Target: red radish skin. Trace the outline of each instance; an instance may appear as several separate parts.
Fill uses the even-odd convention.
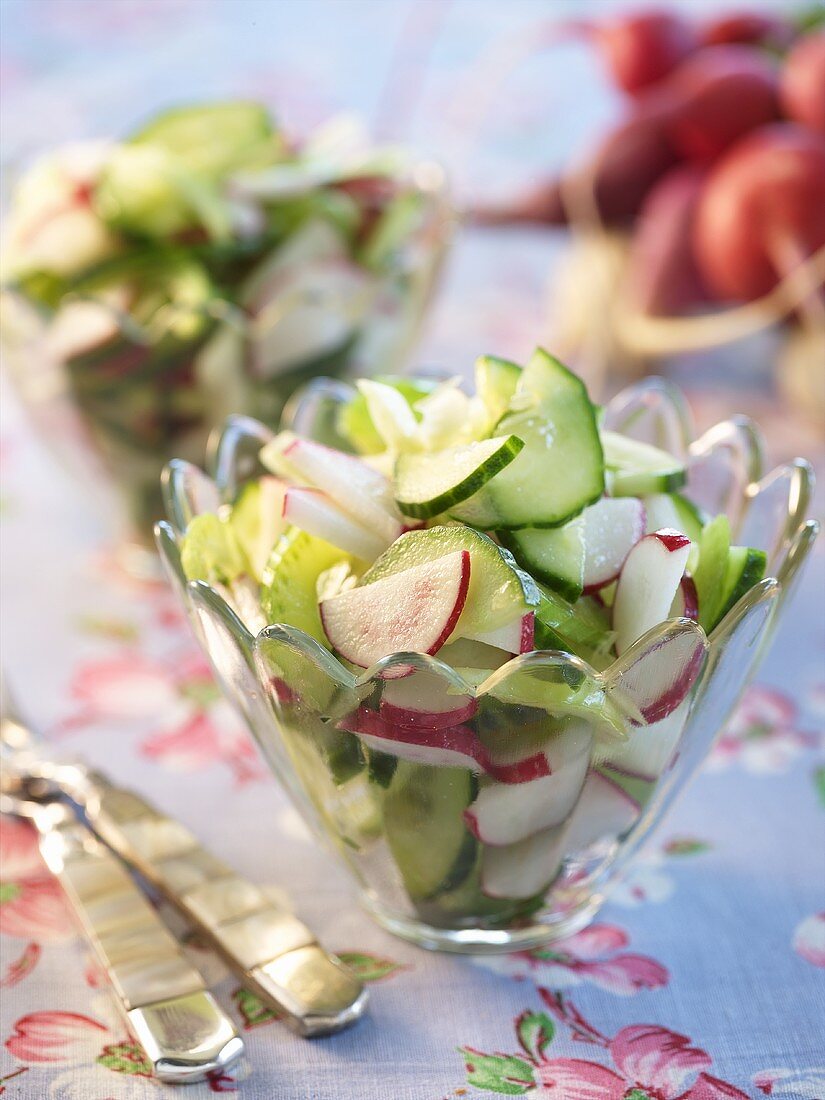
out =
[[[475,800],[464,812],[464,821],[469,831],[484,844],[499,846],[515,843],[545,829],[561,824],[573,810],[582,788],[588,767],[589,753],[582,753],[556,772],[517,784],[494,784],[482,787]]]
[[[670,114],[667,126],[667,135],[677,154],[688,159],[709,161],[720,155],[744,134],[779,119],[779,75],[776,62],[761,50],[745,46],[720,46],[706,49],[686,60],[655,93],[670,101]]]
[[[797,43],[785,59],[781,81],[780,96],[784,112],[790,119],[825,135],[825,29],[805,36]]]
[[[447,711],[436,712],[419,710],[400,706],[382,699],[380,705],[380,715],[391,723],[409,727],[413,729],[436,729],[459,725],[471,719],[477,711],[477,702],[472,699],[467,701],[462,707]]]
[[[768,13],[744,11],[731,12],[709,21],[699,28],[700,39],[703,46],[742,44],[769,46],[776,49],[784,49],[792,42],[795,35],[795,29],[790,21]]]
[[[688,20],[669,10],[661,9],[633,14],[593,27],[593,35],[614,83],[625,92],[634,94],[659,82],[697,48],[698,38],[694,27]]]
[[[584,168],[573,173],[567,184],[558,179],[550,179],[538,184],[522,196],[504,205],[475,209],[473,219],[482,224],[541,224],[562,226],[577,217],[577,211],[570,211],[564,197],[568,190],[574,196],[586,189],[587,202],[594,204],[599,219],[608,226],[625,224],[634,218],[651,187],[677,160],[665,132],[665,113],[663,104],[651,98],[637,107],[599,142]]]
[[[629,299],[643,314],[657,316],[674,316],[708,302],[709,293],[701,278],[692,250],[692,233],[693,221],[706,176],[706,170],[700,166],[684,165],[672,169],[655,184],[642,206],[631,243],[628,265]]]
[[[720,300],[749,301],[773,291],[779,279],[825,244],[825,137],[792,123],[784,123],[762,128],[742,140],[714,167],[698,204],[693,233],[694,252],[702,276]]]
[[[704,650],[698,645],[681,671],[681,675],[674,681],[669,690],[656,699],[640,708],[641,715],[649,725],[662,721],[676,711],[690,691],[700,672],[705,658]]]
[[[664,529],[655,533],[655,537],[663,544],[668,551],[673,552],[691,546],[690,539],[683,534],[672,529]]]
[[[613,686],[619,685],[621,691],[637,708],[642,720],[630,719],[632,725],[637,726],[659,722],[674,713],[685,699],[701,672],[707,651],[707,640],[703,632],[695,625],[672,624],[670,635],[647,648],[619,672]]]
[[[478,774],[485,773],[503,784],[521,784],[551,775],[551,766],[545,753],[539,752],[507,764],[496,764],[473,731],[466,725],[436,728],[413,728],[388,721],[384,716],[363,707],[338,723],[338,727],[358,736],[374,749],[427,765],[464,767]]]
[[[698,622],[699,617],[698,596],[693,578],[686,574],[680,582],[680,586],[671,609],[671,616],[691,619]]]
[[[613,627],[616,632],[616,652],[621,654],[653,627],[667,620],[669,611],[683,575],[691,544],[686,536],[672,529],[663,529],[641,539],[630,551],[619,576],[613,608]]]
[[[471,635],[461,635],[469,640],[476,641],[516,655],[530,652],[534,649],[535,633],[535,613],[531,611],[523,615],[516,621],[488,632],[482,632]]]
[[[470,553],[462,550],[425,564],[408,569],[362,587],[357,587],[319,603],[319,611],[324,630],[333,648],[344,658],[361,667],[368,667],[383,657],[398,652],[415,652],[434,655],[453,633],[465,604],[470,580]]]

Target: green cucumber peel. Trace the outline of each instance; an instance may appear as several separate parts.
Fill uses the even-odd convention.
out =
[[[482,489],[491,479],[512,462],[524,447],[523,441],[516,436],[510,435],[461,445],[441,451],[419,454],[401,454],[396,463],[394,477],[396,502],[402,513],[413,518],[428,519],[440,515]]]
[[[522,372],[507,411],[495,427],[498,434],[514,434],[525,442],[523,450],[512,463],[497,475],[478,493],[450,513],[459,519],[479,528],[515,530],[526,528],[551,528],[561,526],[600,498],[604,492],[604,462],[594,407],[581,380],[545,351],[538,348]]]
[[[181,551],[181,564],[187,579],[191,581],[200,580],[210,583],[229,584],[237,578],[250,572],[249,563],[235,531],[229,523],[214,513],[203,513],[193,518],[187,528]]]

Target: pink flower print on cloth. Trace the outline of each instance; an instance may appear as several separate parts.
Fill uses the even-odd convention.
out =
[[[631,1096],[636,1100],[745,1100],[746,1094],[733,1086],[707,1074],[713,1062],[705,1051],[692,1045],[691,1040],[668,1029],[653,1025],[635,1025],[622,1029],[609,1043],[608,1049],[618,1073],[591,1061],[563,1058],[549,1060],[539,1066],[538,1074],[544,1093],[559,1100],[623,1100]]]
[[[43,943],[64,941],[74,937],[75,930],[62,889],[43,863],[39,851],[36,832],[28,823],[9,817],[1,817],[0,822],[0,934]]]
[[[629,945],[629,937],[624,930],[614,925],[598,923],[573,935],[557,941],[548,947],[518,952],[510,955],[479,958],[477,964],[517,979],[527,979],[556,990],[565,990],[588,983],[615,994],[627,996],[645,990],[660,988],[668,983],[669,975],[665,967],[651,957],[624,951]]]
[[[807,917],[798,924],[793,935],[793,949],[805,960],[815,966],[825,968],[825,911]]]
[[[816,746],[817,737],[798,728],[798,712],[795,703],[787,696],[776,690],[757,685],[749,689],[715,745],[705,765],[707,771],[720,771],[739,763],[746,771],[757,774],[785,773],[803,751]]]

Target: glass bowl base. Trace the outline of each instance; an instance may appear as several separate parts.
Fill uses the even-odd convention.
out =
[[[606,899],[603,894],[593,894],[577,908],[558,913],[540,914],[524,925],[510,928],[483,928],[451,929],[432,926],[414,918],[403,917],[386,909],[370,897],[361,896],[361,904],[380,925],[393,934],[428,950],[463,954],[492,955],[533,949],[567,937],[587,926],[600,910]]]

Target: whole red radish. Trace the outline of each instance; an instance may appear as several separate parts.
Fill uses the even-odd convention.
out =
[[[748,301],[769,293],[781,278],[825,244],[825,138],[794,123],[779,123],[762,128],[740,140],[712,170],[701,195],[695,217],[693,239],[695,256],[703,278],[720,298]]]
[[[607,225],[621,224],[634,218],[651,186],[675,163],[676,157],[665,134],[663,111],[658,102],[646,102],[634,110],[605,137],[601,140],[585,165],[570,173],[568,180],[552,179],[541,182],[510,203],[477,209],[472,213],[475,220],[488,224],[535,223],[561,225],[595,215]]]
[[[783,109],[790,118],[821,133],[825,133],[825,30],[807,35],[801,39],[786,57],[781,78],[780,96]]]
[[[795,29],[790,21],[780,16],[763,12],[742,10],[731,12],[711,20],[700,27],[699,33],[702,45],[754,44],[780,49],[786,48],[795,36]]]
[[[744,134],[779,118],[778,70],[775,61],[761,50],[745,46],[719,46],[706,49],[687,59],[661,87],[661,95],[670,101],[670,115],[667,131],[675,150],[682,156],[690,159],[709,160],[719,155]]]
[[[628,93],[634,94],[656,83],[668,74],[698,46],[698,39],[692,24],[680,15],[665,9],[657,9],[624,16],[614,21],[595,25],[592,32],[615,84]]]
[[[644,313],[656,315],[675,315],[706,301],[708,296],[697,267],[692,248],[692,230],[695,213],[707,173],[701,166],[681,165],[672,169],[652,188],[641,209],[630,247],[628,276],[630,299]]]

